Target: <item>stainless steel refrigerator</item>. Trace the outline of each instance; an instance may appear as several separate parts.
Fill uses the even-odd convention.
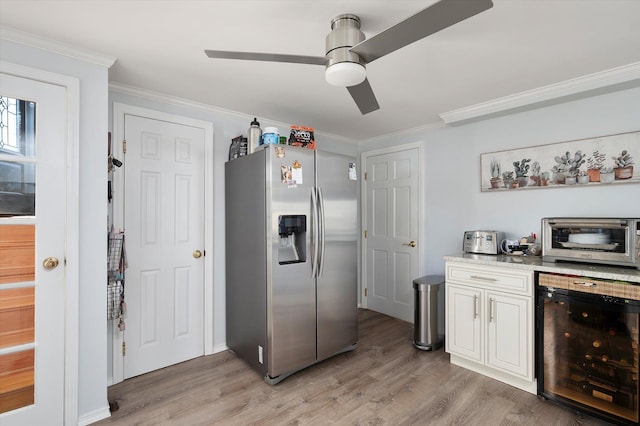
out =
[[[226,339],[228,347],[263,376],[267,382],[274,384],[299,370],[339,353],[355,349],[357,340],[357,176],[355,159],[347,156],[285,145],[275,145],[227,163],[225,167],[226,235]]]

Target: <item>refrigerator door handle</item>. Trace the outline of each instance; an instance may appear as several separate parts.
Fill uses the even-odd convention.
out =
[[[318,273],[318,277],[322,276],[324,265],[325,234],[325,218],[324,201],[322,193],[322,189],[318,188],[318,196],[319,212],[318,210],[320,232],[319,230],[320,237],[319,240],[319,250]]]
[[[312,227],[311,232],[311,244],[312,256],[311,263],[312,267],[311,276],[315,278],[317,276],[318,254],[318,210],[317,208],[318,204],[317,196],[316,192],[316,188],[311,188],[311,223]]]

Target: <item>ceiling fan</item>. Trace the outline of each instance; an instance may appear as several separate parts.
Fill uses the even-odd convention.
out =
[[[326,38],[326,53],[324,57],[282,54],[205,50],[205,54],[211,58],[269,61],[318,65],[326,66],[325,77],[329,84],[346,87],[363,115],[380,108],[366,76],[365,65],[385,55],[493,7],[492,0],[440,0],[412,16],[365,40],[365,36],[360,30],[360,18],[353,14],[340,14],[331,21],[331,31]]]

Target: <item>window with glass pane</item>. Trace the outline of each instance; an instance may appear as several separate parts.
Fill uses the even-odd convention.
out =
[[[0,216],[33,216],[35,212],[35,116],[36,106],[34,102],[0,96]]]

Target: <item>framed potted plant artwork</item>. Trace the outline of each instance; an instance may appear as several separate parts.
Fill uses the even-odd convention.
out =
[[[640,182],[640,165],[635,164],[640,161],[640,131],[628,133],[619,134],[496,152],[481,154],[481,191],[501,191],[556,187],[565,187],[635,183]]]

